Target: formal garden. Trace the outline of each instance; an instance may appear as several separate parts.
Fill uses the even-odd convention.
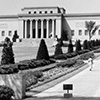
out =
[[[37,54],[36,59],[32,59],[20,61],[17,64],[15,61],[13,50],[12,45],[13,47],[13,45],[9,38],[6,38],[4,43],[2,45],[3,47],[1,60],[0,71],[0,98],[1,100],[5,100],[20,99],[25,97],[26,96],[26,92],[33,88],[37,87],[46,83],[54,80],[57,79],[82,67],[85,65],[84,60],[88,60],[91,56],[94,60],[98,55],[99,57],[100,47],[100,40],[93,40],[89,41],[85,40],[82,45],[80,41],[81,40],[77,40],[75,44],[76,45],[73,45],[71,40],[70,39],[68,46],[65,48],[69,50],[65,53],[64,54],[62,50],[63,42],[59,41],[55,47],[55,50],[54,55],[49,56],[48,49],[44,39],[41,39],[40,46],[39,46]],[[73,49],[74,47],[75,49],[75,50]]]

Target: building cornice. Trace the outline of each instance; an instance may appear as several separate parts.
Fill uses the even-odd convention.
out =
[[[69,14],[65,14],[62,16],[67,17],[100,17],[100,13],[73,13]]]
[[[53,6],[55,7],[51,6],[51,7],[25,7],[20,10],[25,10],[38,9],[51,9],[54,8],[52,9],[58,8],[56,9],[60,8],[57,6]]]
[[[18,15],[0,15],[0,19],[13,19],[11,18],[15,19],[18,18]]]
[[[18,14],[19,17],[50,17],[57,16],[58,17],[62,15],[61,13],[56,13],[58,14]]]

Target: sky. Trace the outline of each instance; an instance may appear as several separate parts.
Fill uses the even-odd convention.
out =
[[[16,14],[21,13],[21,9],[25,7],[38,7],[51,6],[55,6],[64,7],[66,9],[66,13],[100,13],[100,0],[0,0],[0,15],[5,15]]]

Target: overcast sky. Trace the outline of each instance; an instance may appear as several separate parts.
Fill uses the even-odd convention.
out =
[[[21,8],[26,7],[32,7],[47,6],[56,6],[63,7],[65,8],[67,13],[100,13],[100,0],[0,0],[0,15],[16,14],[21,13]]]

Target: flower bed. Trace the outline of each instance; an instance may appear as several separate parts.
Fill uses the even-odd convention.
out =
[[[76,60],[78,61],[74,60],[74,61],[70,59],[70,60],[65,61],[67,62],[62,62],[58,64],[55,65],[52,69],[44,70],[43,72],[43,76],[37,80],[39,81],[34,85],[32,85],[32,86],[28,88],[28,90],[32,88],[34,88],[38,86],[53,80],[62,76],[75,70],[81,67],[84,63],[82,60]]]

